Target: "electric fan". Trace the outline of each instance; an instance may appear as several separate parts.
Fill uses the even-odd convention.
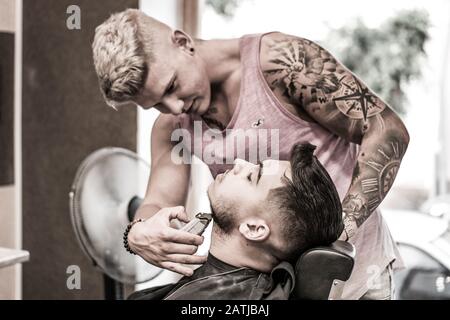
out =
[[[150,166],[136,154],[130,150],[114,147],[106,147],[98,150],[89,155],[82,163],[78,169],[69,195],[70,199],[70,208],[72,224],[79,243],[85,253],[104,274],[105,292],[105,299],[123,299],[123,284],[133,285],[151,280],[160,274],[163,270],[148,263],[137,255],[133,255],[127,252],[123,245],[123,233],[128,223],[134,219],[134,215],[144,196],[150,172]]]

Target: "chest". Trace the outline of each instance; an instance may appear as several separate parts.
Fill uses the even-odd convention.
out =
[[[207,113],[202,117],[209,127],[224,130],[228,125],[237,109],[242,88],[241,83],[241,73],[237,71],[225,86],[226,90],[213,89],[212,94],[211,105]],[[306,111],[291,102],[279,92],[273,91],[276,98],[280,103],[281,107],[286,111],[303,120],[309,122],[315,122],[308,114]],[[249,106],[244,106],[247,108],[258,108],[257,104]]]
[[[202,117],[203,119],[210,128],[214,128],[224,130],[231,120],[237,108],[239,102],[241,82],[241,71],[237,71],[226,81],[228,82],[218,85],[213,85],[211,88],[211,103],[209,109]]]

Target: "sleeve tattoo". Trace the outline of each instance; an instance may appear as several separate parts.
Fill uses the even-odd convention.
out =
[[[355,232],[378,206],[392,186],[409,141],[409,137],[405,127],[396,114],[360,80],[337,61],[330,53],[313,42],[305,39],[285,35],[281,40],[274,40],[267,48],[268,64],[263,70],[267,81],[272,90],[280,95],[297,108],[303,109],[316,121],[334,133],[361,145],[350,187],[342,203],[344,215],[345,230],[350,238]]]

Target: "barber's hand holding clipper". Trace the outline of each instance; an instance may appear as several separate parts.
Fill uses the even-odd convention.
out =
[[[161,209],[149,218],[133,225],[128,234],[128,243],[131,250],[153,265],[179,273],[189,277],[194,271],[185,265],[203,264],[206,260],[206,256],[197,256],[193,254],[197,251],[199,245],[203,243],[203,237],[194,233],[173,228],[170,224],[173,219],[177,219],[183,222],[190,222],[183,206],[171,207]],[[152,210],[152,206],[142,205],[138,211],[148,210]]]

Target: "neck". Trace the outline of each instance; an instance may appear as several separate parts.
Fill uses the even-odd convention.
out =
[[[217,258],[228,264],[238,267],[244,267],[256,270],[261,272],[270,273],[273,268],[280,262],[267,250],[248,241],[237,232],[239,231],[234,231],[229,235],[224,235],[214,223],[211,238],[211,245],[209,251]]]
[[[210,40],[200,41],[196,43],[196,49],[199,56],[205,64],[208,77],[212,85],[213,84],[222,84],[226,82],[236,70],[239,70],[240,62],[239,39],[231,39],[227,40]]]
[[[196,41],[196,45],[197,55],[204,65],[211,87],[211,105],[216,106],[213,118],[219,121],[225,127],[234,112],[237,102],[237,98],[239,94],[240,78],[240,60],[239,39],[232,39],[230,40],[214,40]]]

